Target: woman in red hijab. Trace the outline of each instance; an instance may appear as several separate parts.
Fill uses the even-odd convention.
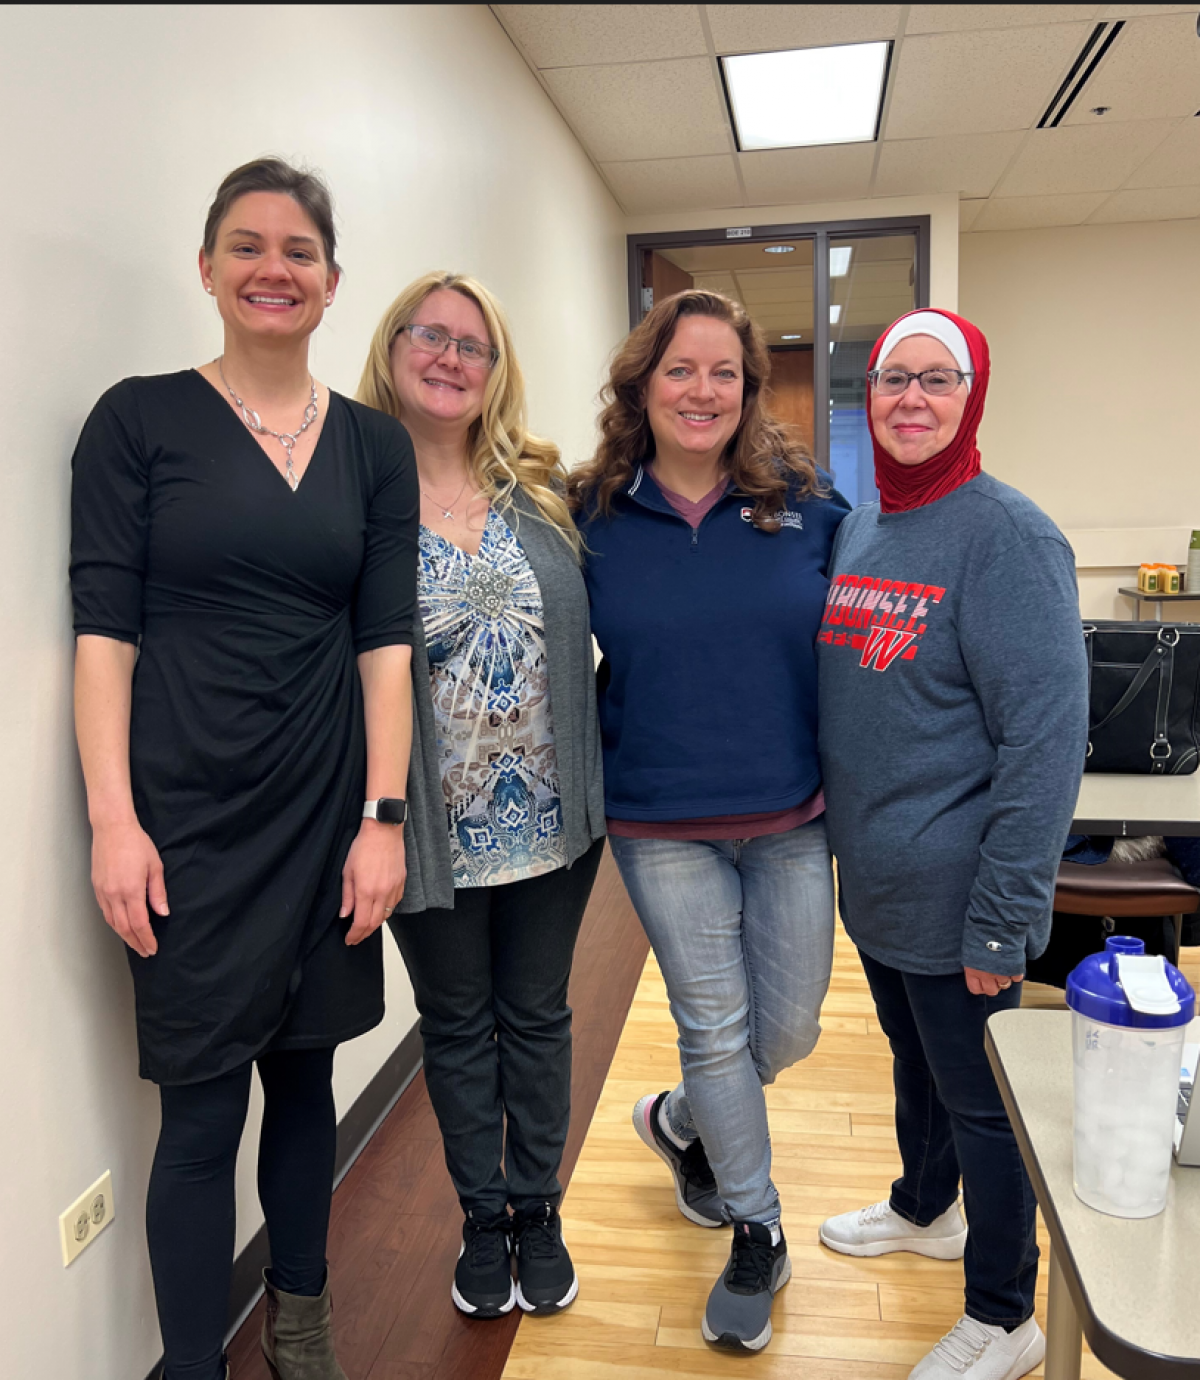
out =
[[[1072,552],[1053,522],[1023,495],[982,471],[976,440],[991,371],[987,343],[975,325],[946,311],[921,310],[900,318],[875,345],[868,374],[868,411],[881,502],[852,511],[839,528],[831,560],[831,587],[819,635],[819,736],[831,848],[838,860],[842,919],[857,947],[894,1057],[897,1132],[903,1168],[887,1200],[825,1221],[819,1237],[832,1250],[866,1257],[903,1249],[943,1260],[964,1257],[965,1306],[962,1317],[912,1372],[912,1380],[1015,1380],[1040,1364],[1046,1344],[1033,1314],[1037,1266],[1034,1196],[984,1052],[984,1024],[993,1012],[1019,1005],[1026,960],[1046,947],[1057,867],[1077,796],[1086,743],[1086,674]],[[958,1204],[960,1178],[969,1232]]]

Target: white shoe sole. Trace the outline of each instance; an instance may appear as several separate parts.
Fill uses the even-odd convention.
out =
[[[481,1310],[478,1306],[470,1304],[459,1292],[456,1284],[452,1284],[452,1300],[457,1308],[468,1316],[480,1316]],[[516,1287],[510,1285],[510,1294],[507,1302],[498,1306],[494,1314],[490,1309],[482,1314],[486,1317],[506,1315],[510,1312],[518,1300],[519,1292]]]
[[[761,1351],[769,1342],[774,1333],[769,1317],[764,1330],[753,1339],[733,1339],[730,1334],[722,1334],[720,1338],[710,1330],[706,1316],[702,1318],[701,1329],[702,1335],[709,1343],[722,1345],[728,1350]],[[780,1277],[772,1289],[772,1295],[776,1294],[789,1282],[792,1272],[791,1257],[787,1255]],[[723,1342],[723,1337],[730,1337],[730,1342]]]
[[[954,1260],[963,1258],[967,1237],[967,1228],[952,1236],[937,1238],[908,1237],[859,1243],[841,1241],[828,1235],[823,1226],[819,1230],[819,1240],[827,1247],[842,1254],[860,1257],[875,1257],[894,1252],[905,1251],[940,1260]]]
[[[632,1116],[634,1128],[640,1139],[668,1168],[671,1173],[678,1210],[689,1221],[696,1225],[707,1228],[727,1227],[729,1223],[725,1221],[715,1221],[699,1214],[686,1203],[672,1164],[655,1139],[652,1130],[647,1124],[646,1114],[648,1107],[652,1106],[659,1094],[649,1094],[640,1099],[635,1106]]]
[[[535,1305],[528,1302],[523,1294],[519,1281],[516,1287],[515,1296],[517,1302],[523,1312],[546,1314],[561,1311],[571,1304],[578,1295],[579,1286],[578,1276],[574,1275],[570,1286],[563,1298],[556,1302]]]

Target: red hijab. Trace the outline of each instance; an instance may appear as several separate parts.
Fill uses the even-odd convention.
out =
[[[867,422],[871,431],[876,477],[883,512],[907,511],[930,503],[945,496],[980,473],[981,463],[976,437],[983,411],[990,373],[990,358],[986,338],[972,323],[948,311],[924,308],[905,316],[933,311],[955,324],[966,339],[974,372],[965,408],[957,433],[945,449],[918,465],[902,465],[878,443],[871,421],[871,385],[867,386]],[[896,325],[907,318],[901,316],[876,342],[868,363],[869,370],[877,367],[882,346]]]

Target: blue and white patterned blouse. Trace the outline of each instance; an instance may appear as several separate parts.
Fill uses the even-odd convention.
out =
[[[428,652],[440,771],[448,811],[451,857],[455,888],[503,884],[535,876],[566,865],[566,854],[550,702],[541,591],[522,548],[502,516],[492,508],[488,514],[479,551],[474,557],[422,524],[419,537],[418,598]]]

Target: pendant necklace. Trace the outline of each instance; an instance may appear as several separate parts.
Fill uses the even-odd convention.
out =
[[[303,415],[302,423],[294,433],[280,433],[264,425],[258,413],[248,407],[232,387],[224,375],[221,356],[216,361],[220,377],[241,413],[243,422],[253,432],[274,437],[284,447],[286,470],[285,478],[292,491],[297,491],[300,481],[294,470],[292,451],[297,440],[317,419],[319,414],[317,385],[310,375],[311,394]]]
[[[453,520],[453,508],[458,502],[466,488],[470,478],[468,474],[455,498],[449,506],[445,507],[422,488],[420,490],[423,496],[428,499],[439,511],[445,520]]]

